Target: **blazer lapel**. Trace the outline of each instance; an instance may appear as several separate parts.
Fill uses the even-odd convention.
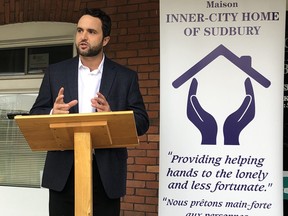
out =
[[[109,94],[109,92],[111,88],[113,81],[116,75],[116,70],[115,72],[114,67],[111,61],[111,60],[106,57],[105,57],[103,69],[103,72],[100,87],[100,91],[106,98]]]
[[[68,89],[64,89],[64,94],[69,94],[71,100],[78,100],[78,73],[79,57],[77,56],[78,57],[74,57],[72,62],[70,63],[72,64],[67,65],[66,75],[67,79],[67,85]],[[76,113],[80,112],[79,111],[79,108],[77,104],[76,106],[75,106],[71,108],[71,112]]]

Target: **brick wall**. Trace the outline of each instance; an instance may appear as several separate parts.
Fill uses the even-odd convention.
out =
[[[0,0],[0,25],[33,21],[38,21],[77,22],[80,8],[93,7],[101,8],[111,15],[113,23],[110,45],[107,47],[106,54],[111,58],[120,63],[138,71],[140,86],[149,115],[151,125],[148,133],[140,138],[140,147],[129,149],[127,191],[127,195],[122,199],[121,215],[126,216],[156,216],[158,205],[158,175],[159,153],[159,100],[160,96],[159,89],[160,82],[159,33],[159,0],[70,0]]]

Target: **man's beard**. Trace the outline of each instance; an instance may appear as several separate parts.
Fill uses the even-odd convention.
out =
[[[98,55],[101,51],[103,47],[102,44],[97,45],[99,46],[93,47],[88,47],[90,48],[86,51],[81,51],[78,46],[76,46],[77,54],[85,57],[93,57]]]

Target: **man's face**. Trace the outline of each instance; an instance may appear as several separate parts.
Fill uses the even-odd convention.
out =
[[[105,47],[109,40],[109,37],[107,37],[103,38],[102,23],[100,19],[98,18],[93,17],[89,15],[85,15],[80,18],[80,19],[77,26],[77,30],[76,34],[75,43],[77,51],[78,54],[85,57],[91,57],[96,56],[101,52],[102,52],[104,45]]]

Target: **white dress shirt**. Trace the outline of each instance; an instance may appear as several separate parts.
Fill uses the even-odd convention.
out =
[[[104,60],[105,56],[103,54],[103,58],[98,68],[92,71],[87,67],[83,65],[80,58],[79,57],[78,76],[78,99],[79,113],[88,113],[95,112],[95,107],[94,109],[91,105],[91,99],[95,97],[97,92],[99,92],[102,75],[103,69]]]

